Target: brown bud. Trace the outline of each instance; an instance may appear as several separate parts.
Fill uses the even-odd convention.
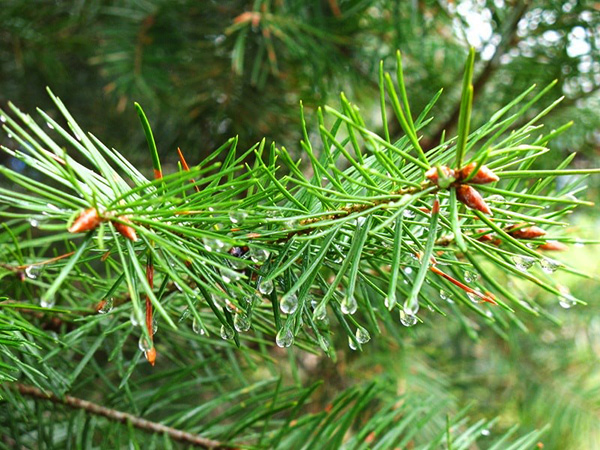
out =
[[[468,180],[469,183],[478,184],[485,184],[497,181],[499,180],[499,177],[490,169],[486,166],[482,165],[474,176]],[[458,176],[459,180],[463,180],[467,178],[472,172],[475,168],[477,164],[475,163],[471,163],[461,169],[460,170]]]
[[[84,232],[95,229],[99,225],[101,221],[96,208],[89,208],[81,213],[68,230],[71,233],[75,233]]]
[[[532,239],[543,236],[547,233],[542,228],[535,226],[531,226],[529,227],[524,227],[516,229],[510,230],[509,234],[518,239]]]
[[[154,346],[145,352],[145,356],[148,362],[153,366],[155,365],[156,355],[156,350]]]
[[[486,229],[479,229],[475,231],[478,233],[484,233],[486,234],[484,234],[477,238],[477,240],[481,242],[485,242],[492,241],[494,238],[492,234],[484,232],[489,231]]]
[[[426,178],[438,186],[439,178],[438,167],[431,167],[425,174]],[[452,169],[446,166],[439,166],[439,169],[445,178],[455,178],[455,173],[454,169]]]
[[[126,224],[132,222],[127,218],[122,216],[117,218],[124,223],[113,221],[113,224],[118,232],[126,238],[134,242],[138,240],[135,230],[130,226]]]
[[[548,241],[537,248],[540,250],[551,251],[566,251],[570,248],[568,246],[560,242],[556,241]]]
[[[492,212],[485,201],[481,195],[476,189],[469,185],[459,185],[456,190],[457,199],[471,209],[475,209],[484,213],[488,215],[493,215]]]

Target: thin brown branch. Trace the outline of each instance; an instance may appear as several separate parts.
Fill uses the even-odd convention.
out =
[[[108,408],[92,402],[75,397],[67,395],[61,398],[51,393],[44,392],[36,387],[19,383],[11,384],[22,395],[50,401],[54,403],[68,406],[75,409],[80,409],[92,414],[104,417],[115,422],[128,423],[137,428],[147,432],[165,434],[174,440],[187,444],[209,449],[226,449],[233,448],[220,442],[170,427],[138,417],[128,413]]]

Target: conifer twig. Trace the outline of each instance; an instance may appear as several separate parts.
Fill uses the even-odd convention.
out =
[[[16,383],[12,386],[22,395],[51,401],[51,402],[68,406],[75,409],[81,409],[91,414],[102,416],[110,420],[122,423],[128,423],[137,428],[149,432],[166,434],[174,440],[187,444],[209,449],[228,449],[233,447],[225,445],[220,442],[154,422],[120,411],[108,408],[92,402],[79,398],[67,395],[61,398],[51,393],[47,393],[33,386],[19,383]]]

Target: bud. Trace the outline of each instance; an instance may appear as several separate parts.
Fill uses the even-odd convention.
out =
[[[145,356],[148,362],[153,366],[155,365],[156,355],[156,350],[154,346],[145,352]]]
[[[510,230],[509,234],[518,239],[532,239],[543,236],[547,233],[542,228],[535,226],[531,226],[529,227],[524,227],[516,229]]]
[[[485,184],[497,181],[499,180],[499,177],[490,169],[486,166],[482,165],[477,172],[472,178],[468,180],[469,183],[478,184]],[[458,179],[463,180],[467,178],[472,172],[475,168],[477,164],[475,163],[471,163],[459,170]]]
[[[94,229],[100,224],[101,220],[99,216],[96,208],[89,208],[82,212],[79,216],[74,222],[67,230],[71,233],[77,233],[89,231]]]
[[[449,186],[456,179],[456,175],[454,170],[446,166],[440,166],[436,167],[432,167],[426,171],[425,176],[430,181],[439,186],[444,188]],[[442,175],[442,179],[440,179],[440,171]]]
[[[570,248],[568,246],[558,241],[548,241],[537,248],[540,250],[551,251],[566,251]]]
[[[459,185],[456,189],[457,199],[471,209],[475,209],[484,213],[488,215],[493,215],[490,209],[487,204],[484,200],[481,195],[476,189],[469,185],[463,185]]]
[[[134,242],[138,240],[135,230],[130,226],[126,224],[131,222],[129,219],[123,216],[117,218],[124,223],[113,221],[113,225],[118,232],[126,238]]]
[[[488,230],[486,229],[479,229],[475,231],[478,233],[484,233],[486,234],[484,234],[477,238],[478,241],[483,242],[493,241],[494,239],[493,235],[489,233],[486,233]]]

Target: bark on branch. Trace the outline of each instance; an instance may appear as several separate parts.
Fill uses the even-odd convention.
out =
[[[22,395],[50,401],[54,403],[68,406],[75,409],[81,409],[91,414],[101,416],[113,421],[124,423],[128,423],[137,428],[148,432],[166,434],[172,439],[186,444],[208,449],[231,449],[232,447],[225,445],[220,442],[170,427],[135,416],[131,414],[105,407],[89,401],[67,395],[61,398],[51,393],[44,392],[36,387],[19,383],[14,383],[14,388]]]

